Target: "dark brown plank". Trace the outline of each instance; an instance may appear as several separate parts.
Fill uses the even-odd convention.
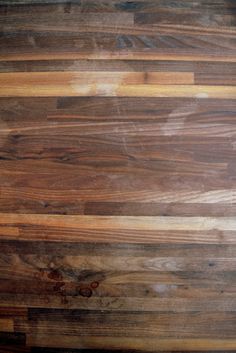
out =
[[[136,60],[85,60],[58,60],[50,61],[44,60],[46,61],[9,61],[1,62],[0,68],[0,72],[45,72],[58,71],[56,72],[65,71],[97,71],[105,72],[103,71],[125,72],[191,72],[195,73],[195,78],[201,77],[202,81],[204,78],[204,74],[212,80],[218,76],[218,81],[221,77],[222,86],[224,83],[224,76],[233,79],[236,74],[236,63],[215,62],[175,61],[162,61],[154,60],[150,61],[144,60],[140,61]],[[206,80],[205,83],[209,83]]]
[[[42,335],[47,334],[56,334],[76,336],[90,335],[93,336],[99,336],[105,332],[108,337],[113,334],[111,327],[111,323],[116,329],[116,333],[117,337],[123,337],[127,336],[138,337],[151,337],[154,335],[158,338],[164,338],[172,334],[174,338],[200,337],[203,338],[234,338],[235,331],[234,327],[236,318],[235,314],[230,313],[223,315],[212,313],[208,314],[194,313],[187,314],[145,313],[141,317],[139,313],[125,313],[119,312],[115,313],[111,312],[102,313],[95,311],[91,312],[78,310],[56,310],[34,309],[29,312],[29,321],[31,329],[31,333]],[[25,332],[29,331],[27,323],[18,321],[16,326],[18,330]],[[222,321],[224,321],[225,330],[222,334]],[[59,325],[63,321],[65,325]]]

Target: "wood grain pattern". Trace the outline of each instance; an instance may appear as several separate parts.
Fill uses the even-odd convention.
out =
[[[236,351],[236,124],[236,2],[232,0],[177,0],[0,0],[0,353],[145,353],[202,352],[223,353]]]

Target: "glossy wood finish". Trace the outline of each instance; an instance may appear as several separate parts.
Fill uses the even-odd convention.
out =
[[[236,345],[236,58],[236,2],[232,0],[70,0],[0,0],[0,185],[0,353],[23,353],[136,352],[236,352]]]

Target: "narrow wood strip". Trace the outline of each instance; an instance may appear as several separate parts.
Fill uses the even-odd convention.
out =
[[[223,0],[215,0],[213,8],[211,0],[188,0],[188,2],[181,0],[176,3],[170,0],[147,0],[143,1],[137,0],[131,2],[127,2],[122,0],[82,0],[71,0],[71,11],[95,12],[118,12],[122,11],[127,12],[139,12],[143,13],[150,12],[158,12],[165,10],[180,11],[190,11],[194,9],[203,11],[208,10],[227,11],[225,10],[233,11],[235,8],[235,3],[231,0],[227,0],[227,6]],[[60,10],[60,5],[67,4],[68,0],[44,0],[1,0],[0,4],[4,9],[7,5],[9,7],[9,11],[11,14],[14,10],[16,12],[23,9],[18,5],[32,5],[36,7],[35,11],[44,10],[46,13],[49,7],[44,5],[54,5]]]
[[[208,116],[212,114],[211,121],[215,121],[216,117],[220,113],[236,114],[236,100],[226,100],[210,99],[202,100],[204,99],[186,98],[142,98],[122,97],[120,98],[114,97],[57,97],[57,113],[71,112],[78,113],[90,116],[103,116],[107,115],[109,118],[114,115],[127,116],[125,115],[137,116],[139,115],[148,117],[149,114],[156,117],[165,116],[173,112],[177,116],[178,112],[182,117],[184,113],[191,115],[193,112],[197,114],[205,113]],[[53,100],[53,98],[29,98],[0,98],[1,106],[4,110],[0,114],[4,114],[4,111],[11,108],[18,117],[22,109],[24,106],[24,114],[20,115],[21,121],[25,118],[26,110],[31,117],[32,105],[37,114],[46,106],[48,110],[52,109],[50,100]],[[17,106],[23,107],[20,109],[14,110],[14,106],[13,101],[17,102]],[[192,142],[192,137],[189,141],[190,145]]]
[[[145,35],[155,37],[161,34],[166,35],[168,34],[174,36],[178,35],[191,36],[194,44],[195,42],[195,36],[204,36],[214,38],[234,39],[236,32],[235,26],[229,26],[229,22],[233,23],[233,19],[232,15],[226,15],[228,26],[217,26],[218,19],[213,20],[214,14],[211,17],[213,21],[208,21],[208,26],[202,26],[199,22],[198,16],[196,15],[195,24],[181,24],[172,22],[153,24],[155,25],[144,24],[134,24],[133,13],[118,13],[116,14],[97,14],[91,13],[88,15],[80,13],[76,15],[61,14],[59,18],[55,15],[44,14],[43,16],[39,14],[35,15],[31,15],[29,20],[14,15],[6,20],[0,17],[0,29],[6,33],[16,33],[20,35],[26,31],[37,33],[47,33],[48,36],[61,34],[68,35],[68,40],[70,40],[70,34],[74,34],[79,35],[83,33],[95,35],[96,39],[101,34],[107,35],[114,34],[118,36],[118,45],[109,49],[126,48],[130,48],[120,38],[121,35],[131,35],[136,36]],[[233,50],[234,48],[233,43],[228,42],[230,46],[226,49]],[[144,39],[145,46],[150,49],[148,42]],[[92,41],[90,41],[95,50],[100,47],[93,46]],[[218,49],[223,46],[218,44],[217,45]],[[107,42],[103,42],[106,48]],[[178,16],[175,12],[174,17]],[[133,49],[137,47],[134,44]],[[35,46],[32,47],[35,52]],[[193,44],[194,48],[198,47]],[[81,22],[78,18],[82,18]],[[188,44],[186,47],[189,48]]]
[[[80,117],[87,116],[87,120],[106,119],[109,121],[113,120],[113,115],[117,120],[129,119],[140,120],[139,116],[145,120],[149,118],[157,120],[168,118],[170,113],[172,118],[187,117],[189,123],[198,121],[202,124],[206,122],[214,125],[220,121],[225,124],[228,122],[233,125],[236,112],[236,99],[228,100],[187,98],[170,98],[162,97],[158,98],[126,97],[45,97],[42,98],[38,97],[30,98],[32,97],[9,97],[7,98],[0,98],[1,130],[5,129],[7,126],[21,128],[37,122],[37,125],[45,125],[47,117],[52,114],[65,115],[71,114]],[[188,143],[190,147],[198,142],[200,147],[202,143],[207,144],[207,149],[203,148],[205,152],[210,148],[212,143],[217,146],[219,142],[223,143],[218,134],[214,140],[206,138],[200,134],[201,136],[184,138],[182,143]],[[101,143],[107,143],[107,139],[110,143],[118,143],[113,141],[114,137],[103,136]],[[158,145],[163,142],[163,139],[151,139],[153,145]],[[140,140],[140,136],[135,138],[132,142],[138,145]],[[173,138],[167,137],[164,140],[168,141],[173,143]],[[12,120],[8,116],[10,111],[12,115]],[[118,142],[122,144],[122,137],[120,137]],[[96,129],[100,129],[100,125],[96,124]],[[182,138],[177,141],[179,144]],[[64,137],[70,138],[68,135]]]
[[[139,166],[141,172],[158,171],[157,166],[160,168],[158,174],[172,170],[172,173],[195,174],[220,176],[220,172],[228,170],[230,173],[234,172],[233,156],[235,145],[236,126],[233,122],[231,112],[220,113],[217,122],[212,120],[212,112],[195,114],[190,112],[190,106],[188,111],[177,110],[164,113],[164,116],[154,116],[150,114],[146,119],[143,115],[133,120],[131,116],[126,115],[117,120],[111,120],[106,116],[93,119],[89,117],[79,119],[79,115],[74,115],[60,114],[44,120],[19,122],[17,119],[8,123],[2,122],[2,128],[0,129],[1,143],[5,148],[1,153],[1,167],[12,169],[13,162],[18,168],[22,170],[21,164],[25,166],[31,164],[32,167],[49,168],[51,172],[56,169],[63,169],[62,162],[67,165],[68,171],[72,172],[72,166],[78,173],[79,169],[77,163],[83,162],[85,168],[88,161],[92,165],[95,160],[104,171],[106,166],[103,162],[111,160],[110,170],[116,171],[118,160],[126,172],[130,173]],[[51,156],[55,158],[53,163],[46,149],[42,151],[42,156],[35,156],[35,144],[33,148],[31,156],[32,161],[22,158],[18,149],[15,157],[19,152],[19,157],[12,158],[11,152],[16,148],[16,141],[22,144],[25,138],[28,144],[38,141],[38,147],[41,139],[44,143],[51,138],[51,146],[59,139],[64,150],[59,151],[51,149]],[[91,140],[89,149],[94,149],[97,143],[101,145],[100,150],[96,150],[96,156],[88,153],[88,146],[80,159],[81,150],[69,150],[69,141],[75,142],[75,138]],[[165,139],[180,146],[182,141],[183,152],[175,150],[171,156],[170,147],[168,152],[163,151],[158,153],[157,146],[164,145],[168,146]],[[193,160],[187,152],[188,147],[196,157],[197,151],[196,145],[203,150],[204,145],[201,146],[200,136],[205,140],[210,139],[209,143],[205,142],[206,156],[202,154],[200,158]],[[219,154],[217,160],[215,152],[211,158],[213,147],[210,142],[214,142],[218,139],[224,149],[224,159],[219,145],[216,150]],[[107,153],[98,154],[105,145],[107,146]],[[145,155],[150,157],[149,166],[145,159]],[[124,165],[127,160],[131,162],[129,168]],[[195,139],[195,145],[189,142],[190,138]],[[7,144],[11,144],[11,150],[6,150]],[[225,184],[216,187],[228,189]],[[231,183],[232,193],[234,194],[234,184]],[[39,163],[44,159],[46,164]],[[109,156],[109,146],[112,150]],[[155,148],[150,147],[152,142]],[[66,150],[64,142],[68,145]],[[23,185],[20,190],[25,190]],[[102,119],[96,123],[93,121]],[[114,146],[118,146],[116,152]],[[143,150],[139,151],[142,145]],[[192,194],[196,193],[195,189]]]
[[[72,0],[69,9],[73,13],[78,13],[83,12],[87,13],[94,12],[98,13],[117,12],[148,13],[156,13],[168,11],[170,12],[179,11],[187,12],[188,13],[195,10],[202,12],[209,10],[214,13],[221,13],[226,14],[234,12],[235,6],[233,0],[228,0],[227,6],[223,0],[218,0],[214,2],[214,8],[211,1],[195,0],[196,1],[190,0],[187,2],[179,0],[177,4],[169,0],[167,1],[159,0],[149,0],[141,1],[139,0],[128,2],[121,0],[96,0],[98,1],[90,0]],[[48,13],[48,10],[54,9],[55,12],[62,13],[64,8],[61,6],[67,4],[68,0],[43,0],[1,0],[0,4],[4,11],[7,8],[9,14],[19,13],[25,5],[32,10],[32,12]]]
[[[200,72],[195,74],[195,84],[203,85],[207,84],[208,85],[230,85],[228,86],[236,85],[236,76],[234,68],[231,72],[227,73],[223,72],[217,73],[218,72],[212,73],[208,73],[204,72],[202,73]]]
[[[81,230],[69,228],[60,228],[52,227],[48,229],[47,227],[32,227],[22,227],[20,234],[20,236],[5,236],[1,239],[22,240],[45,241],[62,242],[60,241],[71,242],[91,242],[102,243],[147,244],[190,244],[188,243],[197,244],[236,244],[235,235],[235,231],[196,231],[154,231],[122,230],[107,230],[103,229],[99,230]]]
[[[213,80],[219,76],[223,82],[225,76],[229,83],[230,76],[234,81],[236,74],[236,67],[235,63],[216,62],[210,61],[211,62],[182,61],[168,61],[154,60],[150,61],[146,60],[139,61],[131,60],[52,60],[32,61],[2,61],[0,67],[0,72],[57,72],[64,71],[72,72],[76,71],[85,72],[104,72],[108,71],[117,72],[193,72],[198,75],[198,79],[204,80],[204,75],[212,80]]]
[[[54,348],[32,347],[30,351],[32,353],[111,353],[111,349],[85,349],[84,352],[79,349],[72,349],[64,348],[66,349],[60,348]],[[0,349],[0,353],[28,353],[30,348],[26,348],[22,347],[20,351],[16,350],[8,350],[11,348],[4,346],[5,350],[1,350],[1,346]],[[198,353],[225,353],[225,351],[213,350],[199,350]],[[126,349],[121,349],[117,350],[116,348],[115,353],[134,353],[134,350]],[[157,353],[173,353],[173,350],[166,350],[164,351],[159,349],[154,351]],[[181,353],[196,353],[196,350],[191,350],[185,351],[187,350],[181,350]],[[149,351],[145,350],[135,350],[135,353],[146,353]],[[235,353],[235,351],[233,350],[227,350],[227,353]]]
[[[69,30],[71,32],[81,29],[82,31],[90,26],[96,26],[100,28],[112,26],[112,27],[117,28],[124,26],[128,27],[132,27],[134,22],[134,14],[121,12],[113,13],[107,13],[107,14],[95,12],[96,13],[75,13],[77,14],[62,12],[60,14],[52,13],[49,10],[43,14],[31,12],[29,14],[25,13],[13,14],[6,14],[4,17],[0,16],[0,30],[4,29],[7,32],[13,31],[28,30],[38,31],[40,30],[49,32],[57,30],[57,32]],[[225,28],[225,30],[231,32],[231,28]]]
[[[81,296],[53,295],[43,294],[39,295],[35,294],[22,294],[0,293],[0,299],[2,307],[6,306],[17,305],[21,307],[42,308],[67,309],[96,310],[126,312],[135,311],[140,313],[147,312],[171,312],[180,313],[195,312],[199,311],[208,313],[216,312],[216,308],[218,313],[232,312],[236,313],[236,299],[232,298],[213,299],[193,298],[148,298],[124,297],[113,298],[104,296],[100,298],[93,295],[89,297]],[[130,273],[129,279],[135,274]],[[143,279],[144,273],[140,273]],[[152,282],[156,279],[152,278]],[[135,279],[134,283],[137,283]]]
[[[156,189],[151,191],[146,188],[143,188],[139,191],[129,190],[125,189],[121,191],[117,190],[112,191],[105,188],[98,191],[95,189],[78,189],[65,187],[60,190],[53,190],[49,187],[44,189],[43,191],[39,190],[35,187],[20,188],[15,187],[1,188],[2,198],[11,202],[18,200],[40,201],[44,200],[44,203],[51,202],[54,200],[61,203],[66,202],[101,201],[107,200],[113,202],[146,202],[183,203],[210,204],[218,203],[227,204],[236,203],[236,189],[217,189],[203,193],[202,190],[193,190],[192,192],[180,191],[164,191],[162,192]],[[49,171],[55,176],[57,173],[62,171],[56,168]],[[39,170],[40,164],[37,168],[33,168],[35,173],[40,173]],[[66,177],[69,175],[65,173],[64,176]],[[87,171],[85,168],[85,175]],[[210,173],[209,176],[214,175]]]
[[[85,269],[79,269],[67,267],[56,267],[59,261],[55,261],[55,266],[54,268],[36,266],[34,263],[30,262],[35,269],[31,269],[29,264],[16,271],[9,266],[7,270],[1,272],[1,284],[3,281],[3,287],[1,287],[2,304],[9,306],[23,306],[14,302],[14,295],[19,295],[18,299],[25,294],[26,296],[22,303],[29,303],[28,306],[36,306],[45,304],[48,307],[44,296],[37,301],[37,289],[43,289],[43,294],[52,296],[50,300],[51,304],[57,308],[64,303],[59,300],[58,295],[64,295],[70,297],[71,304],[79,309],[85,309],[87,305],[93,305],[88,309],[99,310],[101,305],[107,305],[107,310],[115,308],[121,310],[129,310],[128,304],[131,306],[130,310],[145,310],[150,311],[150,308],[157,311],[163,310],[184,311],[192,311],[199,310],[200,300],[204,300],[203,304],[207,306],[207,302],[216,301],[218,306],[210,305],[204,310],[214,312],[217,307],[217,311],[235,311],[235,285],[231,285],[235,276],[235,271],[174,271],[134,271],[130,270],[122,271],[98,271],[88,267]],[[80,288],[85,286],[89,288],[92,282],[98,282],[99,286],[93,294],[93,299],[80,303]],[[112,300],[112,291],[118,289],[118,297],[121,298],[120,305],[116,302]],[[179,309],[173,307],[172,301],[178,299]],[[214,266],[214,261],[209,261],[208,268],[210,269]],[[145,300],[139,309],[140,301],[143,296]],[[33,285],[24,291],[25,287],[27,283]],[[5,298],[5,293],[12,294],[12,297]],[[151,289],[147,292],[144,291],[145,287]],[[19,284],[19,293],[17,290],[16,284]],[[137,295],[133,294],[137,286]],[[191,300],[194,300],[193,305],[191,308]],[[132,298],[136,301],[130,304]],[[51,264],[54,263],[53,258],[51,258]],[[158,302],[158,299],[163,299],[163,301]],[[205,292],[206,294],[205,298],[202,297]],[[23,272],[27,268],[27,273]],[[226,296],[229,301],[225,301]]]
[[[0,74],[0,97],[7,97],[15,96],[22,97],[44,97],[67,96],[90,96],[113,97],[184,97],[204,99],[208,98],[229,99],[234,99],[236,96],[236,86],[208,86],[174,85],[146,85],[142,84],[138,85],[108,84],[99,83],[85,84],[80,84],[75,78],[68,82],[63,82],[63,78],[58,82],[48,80],[46,75],[41,77],[42,80],[40,84],[37,79],[33,79],[29,82],[22,81],[20,85],[2,76],[6,74]],[[15,80],[20,73],[16,73],[16,75]]]
[[[36,72],[0,73],[0,81],[2,85],[17,87],[19,85],[25,86],[36,85],[54,86],[55,85],[77,85],[75,84],[84,85],[96,84],[127,85],[140,85],[149,84],[156,85],[169,84],[167,85],[176,84],[187,84],[189,85],[194,84],[194,74],[191,72],[128,72],[117,72],[108,71],[104,72],[96,71],[76,71],[64,72],[58,71],[60,72]]]
[[[172,26],[176,25],[177,27],[181,26],[186,27],[200,28],[209,27],[218,31],[221,29],[234,29],[234,17],[232,13],[224,14],[215,13],[214,10],[210,11],[202,12],[204,10],[198,11],[191,9],[188,11],[184,11],[181,9],[179,13],[178,9],[174,9],[171,11],[161,11],[158,13],[151,12],[141,13],[136,13],[134,16],[134,23],[137,25],[145,25],[152,26],[166,25],[170,24]],[[207,23],[208,25],[204,24]]]
[[[14,6],[25,5],[33,5],[31,4],[37,5],[42,4],[40,5],[55,4],[65,4],[69,1],[67,0],[56,0],[56,3],[55,0],[1,0],[0,3],[1,6],[10,6],[14,8]],[[78,4],[80,5],[80,1],[82,0],[78,0]]]
[[[236,63],[236,56],[234,50],[232,53],[223,53],[219,51],[215,52],[213,51],[205,53],[201,51],[194,49],[189,50],[185,48],[184,52],[177,49],[173,50],[162,49],[158,51],[157,50],[147,51],[148,52],[134,50],[130,51],[125,50],[113,52],[109,51],[89,52],[74,52],[76,51],[56,52],[50,53],[49,51],[45,53],[41,52],[33,53],[26,52],[22,53],[19,52],[15,53],[8,53],[0,54],[0,61],[22,61],[55,60],[69,60],[88,59],[99,60],[103,59],[116,60],[146,60],[153,61],[157,60],[164,61],[190,61],[199,62],[203,61],[222,62],[229,62]]]
[[[92,292],[93,297],[104,297],[108,296],[114,298],[127,297],[144,298],[164,298],[181,299],[196,298],[204,300],[216,300],[220,297],[223,301],[234,299],[236,294],[236,286],[231,286],[231,284],[234,274],[226,280],[216,280],[214,284],[213,281],[209,281],[211,275],[210,272],[208,279],[206,275],[205,282],[202,279],[198,285],[196,281],[185,278],[185,283],[180,284],[170,275],[169,283],[162,282],[158,284],[148,283],[120,283],[116,284],[108,283],[100,283],[99,288]],[[39,280],[37,278],[30,280],[27,278],[19,279],[14,278],[10,279],[0,279],[0,293],[32,295],[37,295],[39,292],[45,295],[60,295],[60,293],[69,297],[77,295],[83,296],[79,293],[80,287],[90,287],[91,283],[99,283],[98,281],[79,283],[75,280],[66,282],[65,279],[57,285],[56,282]],[[168,282],[168,272],[166,275],[166,282]],[[190,271],[185,273],[190,276]],[[96,278],[96,274],[94,274],[94,278]],[[177,274],[175,278],[179,278]]]
[[[129,85],[121,86],[112,88],[112,93],[109,92],[109,88],[98,87],[95,94],[103,94],[106,96],[108,95],[133,97],[137,96],[150,97],[183,97],[208,98],[217,98],[234,99],[236,96],[236,87],[232,86],[190,86],[186,85],[184,86],[180,85],[178,86],[174,85],[166,86],[162,85],[158,86],[150,85],[151,86],[141,85],[137,86]]]
[[[27,335],[27,346],[42,346],[42,344],[46,347],[57,347],[78,348],[86,347],[88,349],[128,349],[148,351],[153,352],[157,352],[157,350],[171,350],[180,351],[184,350],[189,351],[212,350],[217,349],[221,350],[232,349],[236,349],[236,339],[171,339],[173,338],[165,339],[146,338],[112,337],[96,337],[92,336],[84,337],[70,336],[36,335]]]
[[[110,216],[80,216],[45,215],[23,214],[8,214],[0,213],[0,224],[13,224],[22,225],[26,224],[30,225],[63,227],[83,229],[112,229],[117,230],[121,229],[132,230],[173,230],[177,231],[179,230],[208,231],[213,229],[221,231],[228,230],[236,230],[236,221],[235,217],[222,217],[218,218],[210,217],[154,217]]]
[[[114,243],[68,242],[62,241],[58,243],[51,241],[40,241],[36,242],[32,240],[27,241],[15,240],[5,240],[1,239],[0,244],[0,252],[7,255],[12,254],[20,254],[23,256],[36,254],[40,255],[51,254],[51,256],[84,256],[91,252],[95,256],[128,256],[132,253],[133,257],[140,256],[155,256],[166,257],[170,256],[177,257],[185,257],[185,258],[201,256],[210,258],[217,257],[222,257],[227,258],[236,257],[236,245],[232,244],[228,245],[222,244],[175,244],[177,243],[169,244],[167,242],[164,244],[150,244],[146,243],[140,244],[131,243],[128,245],[125,243]],[[14,313],[19,309],[13,308]],[[42,228],[42,232],[44,232],[46,228]],[[3,311],[0,311],[1,315],[3,315]]]
[[[89,215],[124,216],[200,216],[204,217],[209,216],[217,217],[228,216],[236,216],[236,204],[229,203],[227,204],[216,203],[218,204],[204,203],[158,203],[126,202],[90,202],[85,202],[84,210],[84,214]]]
[[[49,263],[53,264],[57,268],[69,268],[73,269],[88,268],[95,272],[104,271],[104,272],[115,271],[119,272],[120,271],[139,271],[148,272],[155,271],[159,272],[172,271],[178,272],[189,271],[205,271],[208,273],[223,271],[236,271],[236,261],[234,257],[230,257],[226,258],[217,256],[205,257],[207,256],[195,256],[188,258],[179,255],[178,257],[168,256],[164,257],[151,255],[144,257],[137,256],[133,257],[133,253],[129,256],[122,256],[122,252],[119,256],[112,256],[106,255],[106,257],[96,255],[96,256],[85,255],[73,256],[68,255],[63,257],[53,259],[50,255],[17,255],[4,255],[0,257],[0,266],[2,274],[7,270],[17,273],[15,269],[15,262],[17,262],[20,272],[25,270],[27,276],[35,271],[38,272],[38,267],[37,263],[40,263],[43,268],[51,270],[48,266]],[[30,263],[33,268],[28,268]],[[4,263],[7,258],[7,264]]]
[[[159,271],[163,272],[168,271],[174,271],[178,272],[187,271],[207,271],[205,273],[223,271],[236,271],[236,259],[234,258],[202,257],[193,257],[189,258],[181,257],[137,257],[133,257],[131,253],[131,256],[108,256],[104,257],[85,255],[87,256],[69,256],[61,257],[60,260],[55,259],[54,263],[55,267],[62,267],[74,269],[89,268],[94,272],[98,271],[127,271],[128,268],[131,271]],[[18,259],[18,264],[27,270],[27,265],[25,262],[28,260],[36,268],[37,262],[41,262],[46,268],[48,263],[50,263],[51,257],[43,255],[39,257],[35,256],[28,256],[27,258],[15,256],[15,257],[8,256],[9,262],[9,270],[14,264],[14,260]],[[3,270],[1,263],[1,257],[0,260],[0,267]]]
[[[76,281],[76,275],[67,275],[67,271],[78,273],[84,268],[88,269],[92,274],[103,273],[107,277],[105,282],[109,282],[109,273],[111,273],[111,281],[114,274],[119,275],[124,272],[124,276],[137,272],[147,273],[148,274],[172,271],[178,273],[181,278],[182,272],[198,272],[205,271],[206,277],[213,273],[225,271],[236,271],[236,261],[233,257],[229,258],[218,257],[214,256],[210,257],[199,257],[186,258],[182,256],[176,257],[153,257],[155,256],[143,257],[133,256],[131,252],[131,256],[92,256],[88,255],[82,256],[65,256],[59,258],[48,255],[13,255],[9,254],[0,256],[0,265],[1,273],[0,278],[9,279],[29,279],[34,280],[34,278],[39,276],[41,280],[46,282],[51,280],[50,273],[54,273],[48,264],[52,265],[56,268],[60,268],[61,271],[57,271],[58,277],[62,280],[63,275],[66,281],[72,279]],[[44,276],[39,272],[42,267],[45,272]],[[17,262],[18,270],[14,269]]]
[[[210,217],[125,217],[81,216],[57,216],[43,215],[21,214],[1,214],[0,222],[6,224],[14,224],[23,225],[19,235],[1,235],[1,239],[16,239],[27,240],[32,239],[35,241],[43,240],[60,241],[78,241],[85,242],[94,241],[99,242],[132,243],[154,243],[161,242],[186,243],[228,243],[235,244],[236,240],[235,236],[236,222],[235,218],[227,217],[216,218]]]
[[[116,336],[117,337],[137,337],[142,338],[153,337],[160,339],[166,339],[170,337],[186,339],[190,338],[195,339],[201,338],[208,339],[235,339],[235,332],[234,328],[236,320],[236,313],[170,313],[158,313],[144,312],[140,314],[139,312],[105,312],[81,310],[65,310],[31,309],[29,315],[29,323],[21,319],[17,319],[15,327],[17,332],[30,333],[36,335],[47,335],[49,331],[53,335],[85,336],[88,335],[95,336],[100,335],[110,337]],[[222,325],[224,325],[224,332],[222,332]]]
[[[2,61],[0,67],[0,72],[39,72],[78,71],[89,71],[94,72],[98,71],[103,72],[109,71],[116,72],[198,72],[203,74],[204,72],[212,74],[219,72],[229,74],[235,70],[236,68],[234,63],[210,62],[206,62],[198,63],[200,62],[162,61],[152,61],[112,60],[56,60],[50,61],[44,60],[46,61]]]

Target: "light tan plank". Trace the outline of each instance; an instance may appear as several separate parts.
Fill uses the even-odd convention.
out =
[[[103,50],[92,52],[82,52],[68,51],[61,53],[62,52],[44,53],[10,53],[0,54],[0,61],[27,61],[50,60],[67,60],[88,59],[99,60],[103,59],[116,60],[148,60],[153,61],[157,60],[166,61],[166,60],[173,61],[192,61],[196,62],[201,61],[228,62],[236,62],[236,56],[235,52],[227,54],[223,53],[223,51],[219,52],[203,53],[199,50],[192,49],[190,50],[186,49],[177,51],[178,49],[174,51],[170,50],[162,49],[163,50],[147,51],[147,52],[136,50],[131,51],[126,50],[109,52]]]
[[[173,85],[163,84],[163,80],[170,84],[171,78],[168,73],[159,78],[158,73],[142,74],[144,73],[128,74],[123,73],[120,77],[118,73],[108,73],[107,76],[102,73],[90,73],[90,74],[67,72],[48,72],[46,73],[2,73],[0,76],[0,96],[4,97],[13,96],[17,96],[21,97],[32,96],[42,97],[46,96],[50,97],[57,96],[78,96],[133,97],[177,97],[233,99],[236,97],[236,86],[210,86],[178,85],[179,74],[172,79]],[[182,75],[182,80],[187,74],[186,79],[193,84],[193,78],[191,74],[186,73]]]
[[[43,215],[21,214],[6,214],[2,213],[0,216],[0,224],[18,225],[23,227],[18,235],[1,235],[1,239],[20,239],[61,241],[80,241],[85,242],[94,241],[98,242],[153,243],[159,242],[190,243],[228,243],[232,244],[236,243],[236,221],[235,217],[222,217],[218,218],[210,217],[161,217],[103,216],[81,216]]]
[[[220,349],[224,350],[229,349],[236,349],[236,339],[170,339],[164,339],[128,337],[97,337],[91,336],[87,337],[42,335],[27,335],[27,345],[32,346],[42,346],[42,342],[45,347],[59,347],[76,348],[105,349],[131,349],[149,351],[151,352],[159,350],[176,350],[174,351],[191,350],[197,351],[204,350],[211,350]]]
[[[142,217],[128,216],[90,216],[80,215],[76,216],[50,215],[16,214],[8,214],[0,213],[0,224],[13,224],[22,225],[26,224],[30,225],[62,227],[84,229],[122,229],[153,230],[191,230],[199,231],[220,230],[236,230],[236,217],[220,217],[216,218],[212,217],[165,217],[157,216],[159,217],[146,216]]]

